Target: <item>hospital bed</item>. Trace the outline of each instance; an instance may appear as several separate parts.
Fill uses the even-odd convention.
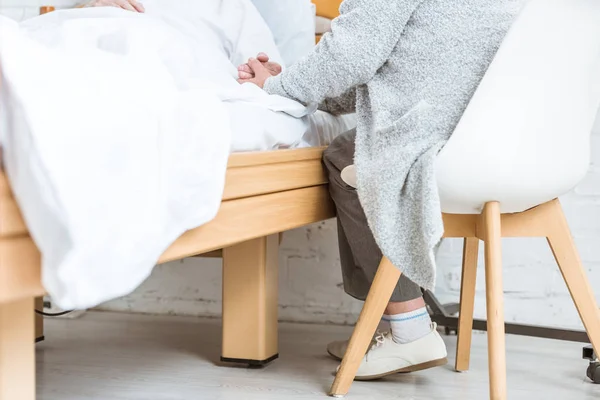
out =
[[[209,223],[184,234],[160,257],[161,263],[223,249],[223,337],[222,360],[262,365],[278,357],[277,338],[278,233],[334,217],[336,213],[328,195],[327,182],[321,163],[322,148],[309,148],[268,152],[234,154],[230,157],[223,200],[217,217]],[[34,343],[35,327],[33,315],[34,299],[45,294],[40,278],[40,255],[28,232],[12,194],[5,173],[0,173],[0,400],[34,399],[34,370],[35,362]]]
[[[328,193],[327,180],[321,161],[323,147],[231,154],[228,164],[225,187],[219,212],[211,222],[185,233],[160,256],[159,264],[199,255],[223,257],[223,307],[222,360],[262,366],[278,357],[277,311],[278,261],[279,233],[335,217],[335,210]],[[22,217],[4,171],[0,170],[0,400],[35,400],[35,338],[43,339],[43,327],[41,318],[33,313],[34,309],[42,309],[41,298],[45,293],[41,280],[41,257]],[[328,17],[339,7],[341,0],[316,0],[318,13]]]

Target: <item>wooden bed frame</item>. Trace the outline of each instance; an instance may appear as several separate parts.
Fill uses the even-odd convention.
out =
[[[187,232],[174,242],[160,258],[159,264],[198,255],[223,258],[223,302],[222,361],[239,362],[254,365],[263,365],[278,357],[277,313],[278,307],[278,257],[279,233],[335,217],[335,209],[329,196],[326,177],[321,162],[323,148],[304,149],[232,154],[229,160],[222,203],[216,218],[207,224]],[[12,193],[6,175],[0,169],[0,400],[34,400],[36,388],[35,373],[35,342],[43,339],[43,319],[32,310],[42,310],[45,291],[41,282],[41,263],[40,254],[28,231]],[[314,0],[319,15],[334,19],[342,0]],[[51,12],[55,8],[46,6],[40,9],[40,13]]]

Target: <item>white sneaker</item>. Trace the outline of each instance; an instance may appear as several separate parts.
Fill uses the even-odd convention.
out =
[[[327,346],[327,351],[330,356],[337,360],[341,362],[348,348],[349,340],[342,341],[338,341],[330,342]],[[376,337],[382,335],[386,335],[378,330],[376,334],[373,338],[369,348],[376,343]]]
[[[392,335],[388,333],[379,335],[375,338],[375,342],[364,357],[359,368],[355,380],[372,380],[381,378],[391,374],[413,372],[440,366],[447,364],[447,352],[446,347],[434,324],[432,331],[424,337],[413,342],[403,344],[399,344],[393,341]]]
[[[336,341],[332,342],[327,345],[327,351],[330,356],[339,361],[343,361],[342,360],[346,352],[349,343],[349,339],[344,341]]]

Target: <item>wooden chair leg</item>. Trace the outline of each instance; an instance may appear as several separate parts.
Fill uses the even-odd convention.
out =
[[[34,298],[29,298],[24,300],[0,305],[0,400],[35,400],[36,383],[35,378],[35,329],[32,311],[34,304]]]
[[[271,236],[255,239],[227,248],[223,250],[223,326],[222,361],[244,363],[254,365],[264,365],[278,357],[278,259],[279,235]]]
[[[346,395],[355,377],[361,362],[368,349],[368,347],[399,279],[401,275],[400,270],[393,265],[388,259],[384,257],[381,262],[351,338],[346,352],[340,367],[330,391],[330,395],[337,397],[341,397]]]
[[[552,205],[552,214],[549,219],[552,223],[548,237],[548,241],[561,272],[593,346],[596,354],[600,354],[600,314],[594,294],[581,261],[560,203],[556,199]]]
[[[35,320],[35,342],[39,342],[44,340],[44,321],[43,316],[38,314],[34,312]],[[35,310],[44,311],[44,304],[43,297],[36,297],[35,300]]]
[[[490,400],[506,400],[507,396],[506,379],[506,355],[504,317],[503,294],[502,259],[501,250],[501,219],[500,206],[498,202],[490,202],[485,205],[483,213],[483,229],[485,245],[486,294],[487,304],[487,320],[490,394]]]
[[[464,239],[462,272],[460,302],[460,309],[458,325],[457,346],[456,354],[455,371],[461,372],[469,370],[472,333],[475,295],[479,244],[479,239],[475,237]]]

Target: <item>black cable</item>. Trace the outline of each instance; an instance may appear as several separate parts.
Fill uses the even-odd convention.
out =
[[[43,316],[50,317],[59,317],[73,312],[74,310],[60,312],[58,313],[47,313],[42,311],[36,310],[35,309],[35,313],[36,313]]]

